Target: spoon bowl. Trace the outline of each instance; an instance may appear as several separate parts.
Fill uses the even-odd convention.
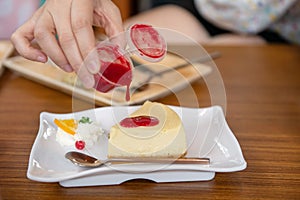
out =
[[[93,157],[86,154],[85,154],[78,152],[72,151],[65,154],[65,158],[66,158],[72,162],[72,163],[81,167],[97,167],[102,165],[105,163]]]

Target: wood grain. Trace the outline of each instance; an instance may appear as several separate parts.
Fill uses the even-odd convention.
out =
[[[217,173],[214,180],[205,182],[171,183],[158,184],[145,180],[133,180],[117,186],[87,187],[83,188],[64,188],[55,183],[41,183],[28,180],[26,176],[29,154],[38,129],[39,115],[41,111],[64,113],[72,111],[72,98],[63,93],[26,79],[13,72],[6,70],[0,80],[0,142],[0,196],[4,199],[157,199],[300,199],[300,108],[300,47],[294,46],[269,45],[265,46],[239,47],[221,47],[215,46],[205,47],[209,51],[219,51],[223,56],[215,61],[224,80],[227,98],[227,109],[226,118],[241,146],[248,166],[244,171],[232,173]],[[210,98],[205,81],[201,80],[193,85],[200,106],[211,106]],[[170,95],[157,101],[167,104],[178,105],[178,100],[175,95]],[[185,106],[193,107],[193,102],[189,102],[190,92],[183,89],[179,94],[186,97]],[[193,50],[188,47],[181,47],[193,54]],[[87,107],[87,102],[81,102],[82,108]]]

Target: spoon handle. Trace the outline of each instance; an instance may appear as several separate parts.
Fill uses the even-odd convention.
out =
[[[112,158],[105,160],[98,160],[98,159],[83,153],[77,152],[69,152],[65,154],[65,158],[66,158],[76,165],[83,167],[98,167],[104,164],[117,164],[138,163],[145,163],[152,164],[156,163],[163,164],[169,164],[173,163],[178,164],[197,164],[206,165],[210,164],[210,159],[208,158],[187,157],[175,158],[154,158],[156,157],[148,158],[146,157],[142,158],[138,157],[118,158]]]
[[[210,159],[208,158],[198,158],[194,157],[186,158],[188,157],[185,157],[181,158],[140,158],[112,158],[105,161],[105,163],[164,163],[183,164],[198,164],[207,165],[210,163]]]

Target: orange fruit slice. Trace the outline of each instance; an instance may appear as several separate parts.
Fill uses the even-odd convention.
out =
[[[64,119],[62,120],[58,119],[54,119],[54,123],[60,128],[64,131],[72,135],[74,135],[76,131],[77,126],[77,122],[73,119]]]

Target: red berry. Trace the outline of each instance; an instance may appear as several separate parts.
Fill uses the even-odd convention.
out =
[[[85,142],[80,140],[81,141],[76,141],[75,143],[75,147],[79,150],[81,150],[85,148]]]

